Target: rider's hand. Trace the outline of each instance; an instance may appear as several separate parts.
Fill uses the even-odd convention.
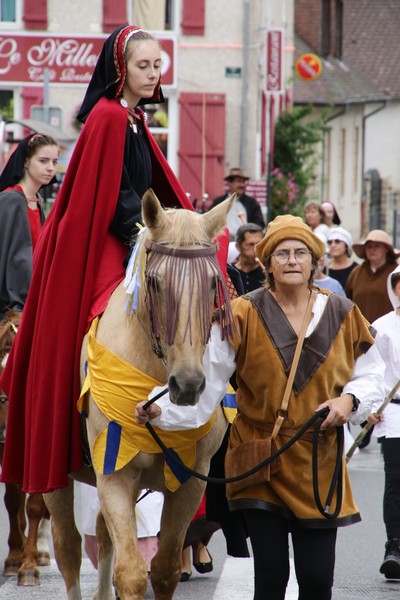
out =
[[[148,422],[148,421],[157,417],[161,415],[161,409],[156,403],[152,403],[146,410],[143,408],[147,401],[148,400],[140,402],[136,407],[135,412],[135,419],[138,424],[144,424]]]
[[[335,427],[343,425],[347,422],[351,413],[353,406],[352,397],[348,394],[344,394],[344,395],[325,401],[317,407],[317,411],[328,406],[329,412],[326,418],[322,424],[320,429],[326,429],[329,427]]]

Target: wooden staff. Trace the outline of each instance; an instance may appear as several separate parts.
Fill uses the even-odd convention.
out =
[[[348,463],[355,451],[358,446],[369,430],[372,428],[373,424],[368,422],[358,435],[346,455],[346,463]],[[385,399],[378,409],[374,414],[378,417],[381,415],[386,407],[390,402],[395,395],[397,391],[400,387],[400,378],[395,385],[386,397]]]

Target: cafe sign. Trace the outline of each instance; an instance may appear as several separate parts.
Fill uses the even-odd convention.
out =
[[[89,82],[104,42],[107,36],[83,36],[69,35],[12,33],[5,35],[0,35],[0,81],[18,84],[43,85],[46,75],[50,84],[62,85],[71,84],[86,86]],[[176,45],[174,36],[162,37],[157,34],[162,50],[162,81],[163,87],[176,85],[175,78],[175,59]]]

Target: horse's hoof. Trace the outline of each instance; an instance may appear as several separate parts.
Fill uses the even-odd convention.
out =
[[[50,558],[50,554],[47,552],[39,552],[37,560],[37,564],[39,567],[48,566],[51,564]]]
[[[20,586],[39,586],[40,584],[40,577],[39,572],[35,573],[36,572],[32,572],[28,573],[18,574],[18,581],[17,585]]]
[[[4,563],[3,577],[13,577],[18,574],[19,569],[22,564],[22,560],[14,560],[10,559],[12,560],[5,560]]]
[[[5,565],[4,567],[3,574],[2,572],[3,577],[7,577],[16,576],[18,573],[19,567],[22,565]]]

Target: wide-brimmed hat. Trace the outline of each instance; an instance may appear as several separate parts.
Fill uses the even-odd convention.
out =
[[[386,246],[388,250],[392,253],[395,258],[399,257],[400,255],[399,251],[395,249],[391,241],[390,236],[386,232],[382,230],[376,229],[369,232],[364,242],[355,243],[353,246],[353,250],[358,257],[364,259],[366,258],[365,251],[365,245],[369,242],[373,242],[380,243]]]
[[[242,169],[240,168],[231,168],[228,175],[223,179],[226,181],[231,181],[236,178],[241,178],[244,180],[249,180],[249,177],[245,175]]]
[[[309,249],[318,261],[325,253],[326,247],[324,242],[312,232],[311,228],[299,217],[290,215],[279,215],[272,221],[268,225],[266,233],[264,237],[255,247],[255,254],[264,265],[266,260],[271,255],[278,244],[288,239],[294,239],[303,242]]]

